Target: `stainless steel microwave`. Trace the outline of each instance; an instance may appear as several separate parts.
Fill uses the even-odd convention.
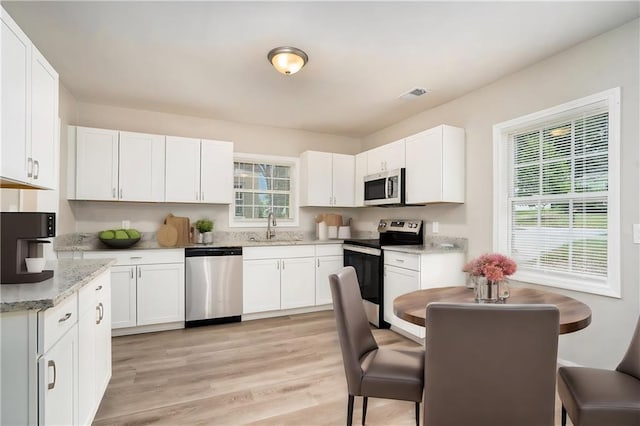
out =
[[[371,206],[399,206],[405,204],[405,169],[402,168],[369,175],[364,177],[364,204]]]

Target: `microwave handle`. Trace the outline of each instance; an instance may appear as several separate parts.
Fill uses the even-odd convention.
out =
[[[393,196],[393,181],[391,178],[387,177],[386,180],[387,193],[387,197],[385,198],[392,198]]]

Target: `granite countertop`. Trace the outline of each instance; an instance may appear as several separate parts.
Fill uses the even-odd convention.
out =
[[[155,233],[144,233],[142,239],[132,247],[125,249],[117,249],[109,248],[100,241],[95,234],[85,234],[81,233],[61,235],[55,238],[54,245],[54,251],[93,251],[126,250],[161,249],[213,247],[249,247],[295,245],[342,244],[343,240],[339,239],[317,240],[313,235],[296,232],[282,232],[278,234],[271,240],[266,240],[264,233],[252,232],[223,232],[214,234],[214,242],[210,244],[191,244],[169,247],[159,245],[155,238]]]
[[[386,246],[382,246],[383,251],[384,250],[416,254],[456,253],[466,253],[468,242],[466,238],[429,235],[425,237],[424,245],[408,245]]]
[[[0,313],[5,312],[46,309],[57,305],[63,300],[91,281],[115,263],[115,259],[93,259],[89,260],[65,260],[51,261],[46,264],[45,269],[54,269],[54,277],[39,283],[19,284],[4,284],[0,286]]]

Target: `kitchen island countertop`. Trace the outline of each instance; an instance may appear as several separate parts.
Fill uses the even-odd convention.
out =
[[[0,313],[29,310],[42,310],[55,306],[108,269],[111,265],[115,263],[115,259],[93,259],[89,260],[65,260],[51,261],[46,264],[45,269],[53,269],[55,274],[52,278],[38,283],[18,284],[3,284],[0,288]]]

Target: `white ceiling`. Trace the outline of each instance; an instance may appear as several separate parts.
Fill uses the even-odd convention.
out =
[[[362,137],[426,109],[439,105],[640,16],[638,2],[300,2],[2,2],[8,11],[58,71],[63,83],[79,101],[207,117],[217,119]],[[309,64],[294,76],[284,76],[276,72],[266,60],[269,49],[286,44],[303,49],[310,56]],[[433,90],[427,95],[407,102],[397,97],[417,86]]]

